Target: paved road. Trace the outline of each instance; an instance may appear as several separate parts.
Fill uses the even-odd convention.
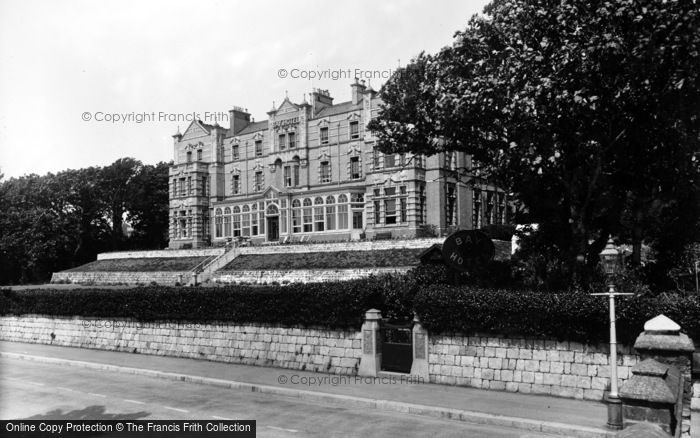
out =
[[[109,420],[142,419],[242,419],[257,419],[259,437],[466,437],[514,437],[529,438],[549,436],[500,427],[474,425],[456,421],[316,403],[291,398],[246,392],[182,382],[174,382],[155,378],[52,365],[5,358],[0,358],[0,419],[92,419]]]

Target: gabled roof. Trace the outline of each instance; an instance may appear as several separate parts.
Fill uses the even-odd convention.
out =
[[[278,112],[284,109],[290,109],[297,110],[299,109],[299,105],[294,103],[287,97],[285,97],[285,98],[281,104],[275,109],[272,111]]]
[[[234,134],[237,135],[235,136],[248,134],[263,130],[268,130],[268,119],[263,121],[255,122],[249,124],[238,132]]]
[[[205,135],[209,135],[214,127],[213,125],[209,125],[205,123],[200,120],[193,120],[183,134],[183,138],[190,136],[191,137],[195,137]]]
[[[265,197],[266,197],[268,193],[273,192],[274,192],[279,195],[281,193],[283,194],[288,192],[287,189],[283,189],[283,190],[278,188],[274,185],[270,185],[266,190],[264,190],[260,196]]]
[[[313,118],[318,118],[330,116],[350,112],[355,110],[359,110],[363,107],[361,103],[353,104],[352,101],[348,101],[327,107],[321,109]]]

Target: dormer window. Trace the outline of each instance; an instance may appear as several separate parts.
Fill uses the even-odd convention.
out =
[[[329,140],[329,138],[328,127],[324,127],[320,128],[320,143],[323,144],[328,144]]]

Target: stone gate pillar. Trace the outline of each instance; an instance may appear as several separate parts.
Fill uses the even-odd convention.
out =
[[[674,413],[677,432],[677,436],[689,436],[690,426],[690,403],[692,395],[692,357],[694,350],[694,342],[685,334],[680,332],[681,327],[663,314],[645,322],[644,329],[635,342],[634,347],[640,356],[642,361],[632,369],[632,378],[624,385],[626,394],[654,393],[658,394],[670,388],[669,394],[674,392],[672,382],[677,372],[678,378],[678,390],[676,407]],[[646,396],[636,397],[647,405],[654,400],[643,400]],[[626,410],[624,419],[629,419]]]
[[[361,328],[362,336],[362,354],[358,374],[362,376],[376,377],[381,369],[381,341],[380,326],[382,318],[380,310],[375,309],[371,309],[365,313],[365,320]]]
[[[413,319],[414,324],[412,329],[413,343],[413,357],[410,375],[423,378],[425,382],[429,382],[428,350],[428,332],[423,328],[417,315]]]

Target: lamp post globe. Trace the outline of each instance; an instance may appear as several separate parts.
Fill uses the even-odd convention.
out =
[[[601,252],[599,256],[603,267],[604,272],[609,282],[612,282],[613,277],[619,272],[621,266],[620,259],[620,254],[614,245],[613,241],[610,237],[605,247]]]

